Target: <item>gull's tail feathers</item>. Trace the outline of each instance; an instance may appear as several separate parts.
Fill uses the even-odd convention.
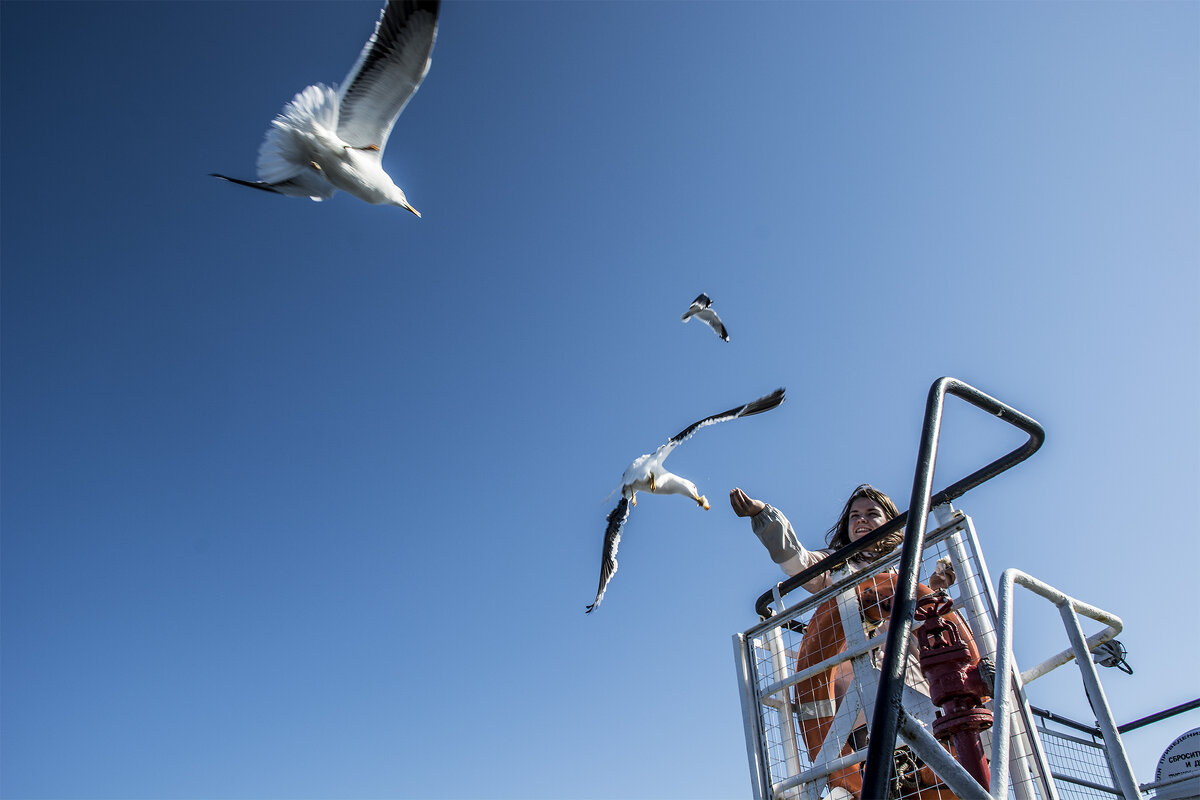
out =
[[[296,95],[273,120],[260,147],[257,160],[257,170],[259,179],[272,184],[287,181],[312,168],[311,159],[306,147],[306,139],[317,133],[333,136],[338,122],[338,96],[335,90],[323,84],[315,84],[307,87]]]
[[[628,518],[630,509],[629,500],[622,497],[615,508],[610,512],[607,518],[607,526],[603,548],[601,570],[597,594],[594,602],[586,607],[586,613],[590,613],[600,606],[608,584],[617,571],[618,567],[616,556],[623,527]]]

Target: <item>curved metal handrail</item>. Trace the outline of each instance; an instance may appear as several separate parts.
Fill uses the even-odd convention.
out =
[[[776,596],[781,597],[904,525],[910,515],[915,524],[904,535],[897,581],[870,730],[862,797],[886,797],[902,705],[904,644],[911,632],[914,612],[918,572],[930,508],[951,501],[1030,457],[1044,442],[1045,432],[1041,425],[1029,416],[963,382],[951,377],[942,377],[932,384],[928,395],[909,509],[867,536],[840,549],[822,561],[783,582],[758,598],[755,608],[763,620],[773,615],[768,605]],[[952,394],[1026,432],[1029,437],[1024,444],[937,493],[932,494],[932,480],[939,438],[944,400],[946,394]]]
[[[933,402],[935,392],[942,383],[948,384],[939,393],[936,424],[940,429],[941,399],[945,393],[955,394],[1001,418],[1029,434],[1029,439],[1021,446],[932,496],[926,505],[929,509],[953,500],[1028,458],[1041,447],[1044,440],[1044,429],[1035,420],[957,379],[942,377],[931,386],[929,402]],[[804,584],[873,545],[905,524],[910,512],[905,511],[868,535],[839,549],[826,558],[760,595],[755,604],[755,609],[761,620],[774,616],[769,604],[777,597],[785,596]],[[927,402],[925,426],[930,425],[930,409]],[[935,431],[932,458],[936,457],[937,432]],[[932,460],[928,471],[932,478]],[[923,444],[927,433],[923,430],[922,439]],[[918,477],[921,463],[919,459]]]
[[[1039,449],[1044,440],[1044,429],[1032,418],[957,379],[944,377],[934,382],[929,391],[909,510],[914,523],[904,535],[897,584],[881,668],[881,675],[872,718],[862,793],[862,797],[886,797],[900,716],[907,640],[911,632],[914,613],[918,569],[932,501],[932,481],[945,395],[953,394],[1025,431],[1030,436],[1024,445],[954,484],[938,495],[939,503],[955,498],[1026,459]]]

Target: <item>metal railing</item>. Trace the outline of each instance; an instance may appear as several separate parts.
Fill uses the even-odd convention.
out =
[[[866,536],[840,549],[827,558],[778,585],[758,598],[755,607],[761,619],[771,617],[770,603],[873,544],[913,520],[904,537],[900,558],[897,590],[893,603],[881,669],[882,675],[872,715],[872,734],[868,747],[863,789],[863,797],[886,797],[902,708],[904,643],[911,633],[916,599],[917,571],[927,529],[927,519],[931,508],[949,502],[1027,459],[1042,446],[1045,435],[1043,427],[1031,417],[955,378],[942,377],[932,384],[928,395],[911,496],[908,510]],[[944,400],[947,394],[954,395],[1027,433],[1029,437],[1024,444],[937,493],[932,493],[932,482],[939,441]]]
[[[1099,728],[1104,735],[1110,767],[1121,796],[1131,800],[1141,797],[1128,759],[1090,653],[1097,646],[1114,638],[1122,628],[1121,620],[1111,613],[1080,601],[1019,570],[1010,568],[1002,574],[999,588],[996,673],[993,701],[997,712],[992,734],[993,748],[992,795],[996,796],[1007,785],[1008,764],[999,757],[1008,750],[1009,736],[1007,709],[1016,701],[1013,683],[1020,687],[1074,659],[1078,665],[1089,702],[1097,715]],[[1013,594],[1015,586],[1021,586],[1051,602],[1058,609],[1072,647],[1015,676],[1012,660]],[[1082,614],[1106,626],[1101,632],[1085,638],[1078,617]]]
[[[871,734],[867,723],[878,688],[879,653],[886,638],[881,631],[864,639],[859,611],[839,609],[846,638],[844,646],[799,659],[818,607],[875,575],[891,572],[900,557],[897,551],[863,570],[836,578],[834,585],[806,597],[733,637],[754,796],[760,800],[796,800],[819,797],[832,773],[864,761]],[[958,578],[949,590],[957,612],[970,629],[982,656],[995,659],[995,602],[988,573],[972,522],[963,512],[942,505],[937,511],[939,528],[928,533],[921,566],[927,575],[943,557],[949,559]],[[910,660],[904,691],[905,714],[898,728],[899,739],[959,797],[987,798],[987,792],[912,719],[931,725],[937,713],[929,698],[929,688]],[[1016,710],[1011,748],[1010,795],[1018,800],[1057,800],[1048,781],[1049,767],[1032,731],[1033,723],[1024,707]],[[804,738],[805,715],[796,704],[811,694],[811,687],[801,693],[797,687],[815,673],[833,668],[834,663],[848,670],[853,663],[854,683],[838,690],[834,706],[826,713],[828,729],[823,744]],[[912,797],[911,788],[896,796]]]
[[[1099,724],[1086,724],[1030,704],[1028,708],[1036,720],[1038,735],[1044,746],[1048,764],[1062,800],[1105,800],[1122,796],[1108,756],[1108,747]],[[1123,734],[1166,720],[1200,707],[1199,698],[1118,726],[1116,732]],[[1184,775],[1176,778],[1139,784],[1139,790],[1145,795],[1157,796],[1157,790],[1168,788],[1194,777]]]

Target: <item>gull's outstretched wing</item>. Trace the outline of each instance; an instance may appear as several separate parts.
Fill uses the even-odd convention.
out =
[[[728,333],[723,323],[715,311],[710,308],[705,308],[695,313],[695,317],[706,324],[724,341],[728,342],[729,338]]]
[[[337,191],[334,187],[321,178],[306,173],[302,173],[293,178],[281,182],[251,181],[234,178],[217,173],[208,173],[212,176],[240,185],[288,196],[306,197],[319,202],[332,196]]]
[[[774,392],[742,406],[707,417],[692,424],[671,438],[668,442],[675,445],[683,442],[701,428],[706,426],[733,419],[765,412],[779,406],[784,400],[785,390],[781,388]]]
[[[430,66],[431,54],[437,34],[438,0],[388,0],[375,31],[364,47],[339,89],[340,104],[337,133],[342,140],[356,147],[377,146],[381,154],[396,119],[419,86]]]
[[[586,607],[586,613],[590,613],[599,606],[605,593],[607,585],[617,571],[618,567],[616,556],[622,529],[629,515],[630,506],[627,498],[622,497],[615,508],[609,514],[607,520],[607,528],[603,548],[601,570],[598,591],[594,602]]]

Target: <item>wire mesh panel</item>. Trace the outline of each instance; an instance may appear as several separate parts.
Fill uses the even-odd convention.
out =
[[[1035,720],[1038,735],[1043,744],[1050,770],[1062,800],[1085,800],[1124,797],[1111,758],[1114,750],[1098,724],[1086,724],[1047,710],[1030,705],[1030,710]],[[1174,776],[1138,785],[1141,800],[1151,800],[1160,796],[1200,798],[1200,782],[1192,778],[1192,790],[1187,792],[1187,776]],[[1200,706],[1200,698],[1118,727],[1119,734],[1155,723],[1161,723]]]
[[[1056,784],[1059,796],[1063,800],[1103,800],[1121,796],[1105,755],[1103,740],[1098,729],[1094,734],[1076,729],[1067,729],[1055,725],[1044,716],[1037,716],[1037,729],[1046,754],[1050,770]]]
[[[757,797],[774,799],[855,797],[860,788],[881,659],[899,551],[860,572],[833,572],[834,584],[735,638],[739,645],[749,750]],[[995,601],[970,520],[957,513],[926,539],[919,579],[926,585],[935,570],[952,573],[955,579],[948,591],[956,614],[965,622],[982,656],[995,658]],[[1038,764],[1045,762],[1028,716],[1014,723],[1010,795],[1018,800],[1053,798]],[[891,797],[930,800],[954,797],[942,780],[909,748],[898,742]],[[928,728],[938,714],[918,662],[915,640],[910,640],[905,666],[904,709]],[[982,737],[985,753],[991,749],[986,731]]]

